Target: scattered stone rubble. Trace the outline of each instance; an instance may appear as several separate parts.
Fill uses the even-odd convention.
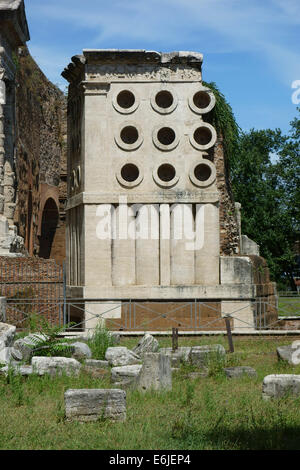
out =
[[[0,374],[7,376],[11,372],[25,377],[33,374],[54,376],[65,374],[69,376],[78,376],[81,370],[88,372],[95,378],[104,377],[111,373],[111,382],[121,389],[88,389],[68,390],[65,394],[66,420],[93,421],[103,418],[107,419],[124,421],[126,417],[126,394],[123,388],[133,387],[141,391],[154,390],[172,390],[172,373],[184,362],[199,369],[186,374],[186,379],[194,379],[208,376],[209,358],[214,357],[224,360],[226,352],[222,345],[211,345],[187,347],[180,347],[175,351],[170,348],[159,348],[157,340],[147,333],[132,351],[125,347],[116,346],[107,348],[104,361],[93,359],[91,350],[85,342],[64,343],[68,346],[73,348],[73,358],[60,357],[34,356],[36,346],[47,339],[46,335],[38,334],[31,334],[24,338],[14,341],[16,327],[0,322],[0,363],[4,365],[0,370]],[[288,395],[300,396],[300,375],[292,374],[273,374],[265,377],[263,381],[262,396],[265,400],[284,397]],[[246,366],[224,367],[224,372],[228,378],[236,378],[244,376],[257,377],[256,369]],[[283,360],[293,365],[291,358],[295,350],[292,345],[277,347],[278,360]],[[32,360],[30,365],[22,362]]]

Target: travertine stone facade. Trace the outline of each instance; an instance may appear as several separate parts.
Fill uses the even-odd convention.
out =
[[[82,56],[75,56],[63,75],[69,81],[68,116],[68,187],[67,228],[68,292],[72,298],[113,300],[134,299],[157,302],[163,300],[181,302],[193,299],[201,299],[211,305],[220,315],[228,313],[225,302],[240,301],[249,311],[250,327],[255,327],[251,301],[256,297],[256,287],[250,278],[244,283],[243,276],[233,281],[230,276],[220,277],[221,255],[233,257],[240,254],[240,237],[238,220],[227,174],[221,137],[205,117],[215,107],[215,98],[211,90],[202,84],[202,55],[194,52],[162,53],[138,50],[84,50]],[[105,303],[96,307],[88,301],[86,311],[86,327],[90,328],[98,321],[89,313],[102,315],[107,309]],[[124,311],[122,303],[117,303],[112,316],[122,318]]]

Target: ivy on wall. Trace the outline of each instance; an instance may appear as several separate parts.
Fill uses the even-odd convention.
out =
[[[203,82],[203,85],[211,89],[216,97],[216,104],[214,108],[207,116],[207,118],[215,128],[219,136],[222,136],[226,161],[231,165],[238,150],[240,129],[236,121],[231,107],[224,95],[220,91],[214,82]]]

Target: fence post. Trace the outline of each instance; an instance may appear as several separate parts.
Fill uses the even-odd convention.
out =
[[[175,352],[178,348],[178,328],[172,328],[172,351]]]
[[[228,342],[229,346],[229,352],[232,353],[234,352],[234,348],[232,336],[230,321],[231,316],[229,315],[228,314],[225,318],[226,327],[227,333]]]

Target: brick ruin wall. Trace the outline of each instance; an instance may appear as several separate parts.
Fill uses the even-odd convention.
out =
[[[51,256],[61,263],[65,257],[65,211],[64,206],[66,197],[66,101],[63,93],[46,78],[30,55],[26,46],[19,49],[17,60],[16,93],[16,179],[17,203],[14,220],[18,228],[18,234],[24,238],[26,247],[30,255],[39,255],[42,228],[43,210],[47,200],[51,198],[55,201],[59,214],[58,225],[52,245]]]
[[[16,258],[0,257],[0,296],[6,297],[6,316],[5,321],[16,326],[21,329],[29,326],[29,321],[30,317],[34,320],[33,315],[40,315],[51,324],[61,324],[62,320],[63,277],[63,268],[52,259],[43,259],[35,257],[22,257]]]

